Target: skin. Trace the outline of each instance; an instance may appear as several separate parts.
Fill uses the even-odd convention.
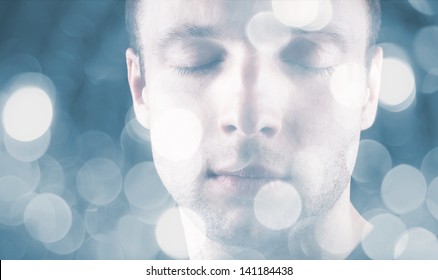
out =
[[[368,18],[365,4],[362,0],[344,1],[333,1],[333,14],[329,24],[317,32],[305,32],[293,29],[286,41],[267,50],[259,47],[251,37],[248,25],[255,15],[262,13],[273,17],[270,1],[206,1],[170,0],[143,2],[138,10],[140,49],[141,56],[129,48],[126,53],[129,82],[137,118],[142,125],[151,130],[152,149],[157,170],[163,182],[179,206],[190,209],[202,219],[206,230],[207,242],[200,248],[191,251],[191,258],[218,258],[217,252],[236,258],[244,257],[249,250],[259,258],[345,258],[359,242],[365,222],[352,205],[349,197],[350,179],[356,157],[361,131],[370,127],[374,120],[377,106],[382,52],[380,48],[374,48],[369,65],[367,60]],[[274,185],[268,189],[275,193],[274,181],[297,190],[301,203],[299,219],[290,226],[274,229],[260,221],[255,214],[254,203],[258,191],[268,184]],[[169,146],[193,151],[175,159],[162,152],[160,145],[165,124],[181,122],[181,114],[167,114],[167,122],[162,122],[162,115],[170,112],[190,112],[186,121],[187,129],[200,127],[200,138],[174,134],[166,140]],[[193,32],[181,32],[183,26],[190,26]]]

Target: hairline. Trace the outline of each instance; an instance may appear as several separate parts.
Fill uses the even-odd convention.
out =
[[[367,27],[368,35],[366,49],[366,56],[367,66],[369,66],[374,52],[374,48],[376,44],[378,37],[380,29],[381,21],[381,15],[380,0],[364,0],[366,5],[368,23]],[[126,12],[125,17],[126,23],[126,27],[129,35],[130,45],[133,49],[135,53],[139,55],[141,61],[142,59],[141,50],[141,46],[138,34],[139,27],[138,22],[138,13],[142,0],[126,0]]]

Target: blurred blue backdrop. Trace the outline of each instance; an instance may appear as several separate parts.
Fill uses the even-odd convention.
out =
[[[175,204],[160,184],[152,165],[148,134],[134,119],[126,76],[125,51],[128,46],[128,37],[124,24],[124,1],[12,1],[0,1],[0,109],[1,114],[0,137],[0,259],[164,259],[176,257],[158,245],[155,228],[161,215]],[[358,159],[352,182],[352,200],[360,212],[377,225],[399,225],[398,230],[389,233],[382,228],[381,239],[391,240],[390,257],[413,258],[438,258],[438,54],[438,1],[417,0],[383,1],[382,31],[379,41],[385,52],[382,95],[376,122],[373,127],[363,133]],[[384,258],[388,252],[369,242],[362,245],[369,258]],[[151,197],[143,187],[145,180],[151,182],[157,203],[150,199],[144,206],[136,202],[137,197]],[[427,240],[437,245],[412,245],[409,240]],[[17,114],[24,114],[25,123],[10,122]],[[31,100],[35,106],[21,106],[23,98]],[[401,236],[410,237],[401,245],[397,241]],[[404,253],[394,253],[401,246]]]

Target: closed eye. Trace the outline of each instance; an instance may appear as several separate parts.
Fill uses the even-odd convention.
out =
[[[182,76],[189,75],[202,75],[206,74],[211,73],[218,69],[221,64],[224,60],[223,58],[219,58],[203,64],[202,64],[191,66],[175,66],[174,68],[177,72],[178,74]]]
[[[323,45],[304,38],[298,38],[287,45],[279,54],[279,59],[287,69],[297,74],[307,74],[330,75],[334,70],[336,66],[336,62],[338,61],[338,53],[336,48],[330,46],[330,42]]]
[[[293,61],[283,61],[287,68],[295,72],[298,71],[299,73],[306,74],[315,74],[324,76],[327,75],[331,75],[335,69],[336,67],[337,66],[317,67],[311,66],[301,63]]]

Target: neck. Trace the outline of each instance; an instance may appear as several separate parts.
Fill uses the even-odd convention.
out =
[[[362,235],[369,232],[366,221],[357,211],[351,203],[350,198],[350,191],[348,186],[343,193],[330,210],[316,219],[305,224],[301,227],[296,229],[283,238],[277,248],[270,247],[262,251],[221,244],[206,237],[200,229],[201,225],[196,221],[191,218],[189,213],[181,211],[182,220],[186,236],[186,240],[190,259],[300,259],[345,259],[356,247],[360,242]]]

